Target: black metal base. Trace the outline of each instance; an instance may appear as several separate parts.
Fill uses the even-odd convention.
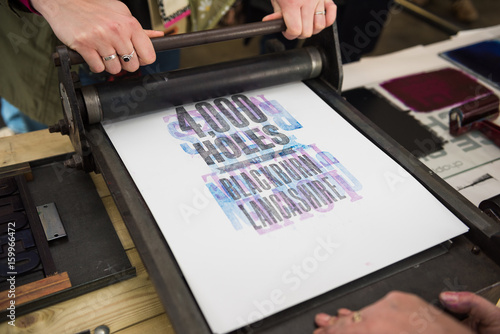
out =
[[[67,236],[48,242],[48,248],[56,271],[60,273],[67,271],[72,287],[53,294],[21,305],[16,305],[16,315],[19,316],[118,282],[135,276],[136,272],[128,258],[109,218],[102,202],[89,175],[81,171],[65,168],[61,160],[68,157],[61,157],[55,161],[40,161],[32,164],[33,181],[26,182],[29,194],[35,207],[53,202],[56,206]],[[43,272],[36,270],[31,273],[27,273],[16,278],[17,287],[44,278]],[[6,311],[0,313],[2,321],[7,320]],[[0,277],[0,287],[5,278]]]

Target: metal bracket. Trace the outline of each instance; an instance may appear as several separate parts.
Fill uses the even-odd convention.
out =
[[[70,138],[75,151],[74,155],[64,163],[67,167],[80,169],[88,172],[95,171],[95,166],[91,154],[88,141],[86,135],[83,118],[86,113],[81,96],[79,97],[75,88],[75,81],[78,82],[78,76],[71,73],[71,62],[68,48],[64,46],[58,46],[56,49],[58,54],[59,64],[58,70],[60,94],[65,118],[54,125],[49,127],[49,132],[59,132],[64,135],[67,134]]]
[[[56,205],[52,202],[47,204],[37,206],[38,214],[46,235],[47,241],[58,239],[66,236],[67,235],[59,215]]]
[[[320,78],[332,88],[336,90],[339,94],[341,91],[343,78],[342,61],[340,51],[340,45],[336,23],[333,23],[332,27],[324,29],[321,33],[313,36],[305,41],[304,46],[312,45],[319,49],[322,56],[323,69]]]

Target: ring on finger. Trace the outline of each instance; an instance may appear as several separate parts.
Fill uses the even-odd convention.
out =
[[[322,10],[324,11],[318,11],[313,14],[317,15],[326,15],[326,10]]]
[[[361,322],[362,321],[362,317],[360,312],[359,311],[355,311],[354,313],[353,311],[352,317],[352,321],[355,323]]]
[[[106,61],[112,60],[116,58],[117,55],[115,54],[114,54],[107,56],[103,57],[103,60]]]
[[[128,62],[132,59],[135,52],[135,50],[133,50],[130,54],[122,55],[121,58],[122,58],[124,62]]]

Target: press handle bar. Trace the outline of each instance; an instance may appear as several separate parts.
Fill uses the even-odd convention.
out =
[[[286,27],[283,19],[262,22],[251,23],[228,27],[214,29],[174,35],[170,35],[151,39],[155,52],[158,52],[175,49],[224,41],[265,35],[284,31]],[[73,50],[69,50],[69,57],[72,65],[84,63],[83,57],[77,52]],[[60,66],[59,53],[54,53],[52,57],[56,66]]]

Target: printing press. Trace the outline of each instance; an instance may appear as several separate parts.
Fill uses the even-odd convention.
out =
[[[214,333],[190,286],[176,257],[142,195],[106,133],[101,122],[116,119],[138,119],[159,110],[298,81],[303,81],[311,91],[359,132],[412,176],[446,208],[468,227],[468,232],[340,286],[259,319],[243,322],[241,327],[230,329],[230,333],[308,333],[314,330],[313,316],[320,311],[334,313],[341,307],[359,309],[377,300],[393,289],[414,293],[435,304],[439,293],[444,290],[460,290],[477,291],[490,288],[500,280],[500,221],[482,212],[427,168],[417,159],[370,121],[341,97],[342,71],[336,28],[332,27],[305,41],[302,47],[287,51],[280,50],[258,57],[163,73],[146,74],[142,77],[82,87],[77,77],[71,71],[71,66],[83,61],[80,56],[64,47],[58,48],[55,61],[59,69],[61,98],[64,109],[64,119],[50,130],[70,137],[76,153],[63,164],[68,167],[102,174],[145,265],[162,303],[177,333]],[[152,40],[157,52],[232,39],[253,37],[283,31],[285,26],[281,20],[166,37]],[[412,216],[425,209],[415,202],[405,214]],[[390,211],[395,208],[387,201],[381,210]],[[268,307],[262,301],[261,308]]]

